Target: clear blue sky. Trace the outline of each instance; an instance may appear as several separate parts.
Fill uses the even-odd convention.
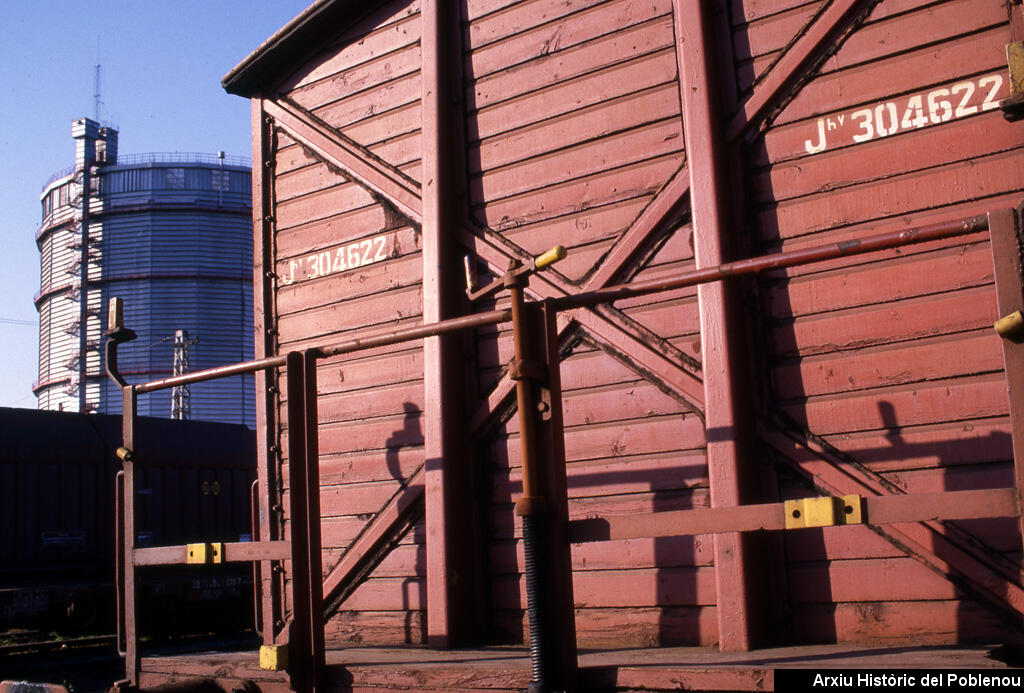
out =
[[[219,79],[308,5],[312,0],[92,0],[88,2],[41,0],[4,4],[4,39],[0,44],[0,264],[0,406],[36,407],[31,385],[37,374],[38,324],[32,297],[39,288],[39,255],[33,239],[40,223],[40,188],[53,173],[73,164],[74,144],[70,136],[71,120],[80,116],[94,117],[94,76],[98,38],[102,78],[102,119],[119,126],[119,151],[123,154],[150,152],[224,152],[236,156],[250,156],[249,100],[224,93]]]

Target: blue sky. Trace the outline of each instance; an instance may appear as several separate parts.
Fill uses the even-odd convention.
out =
[[[94,76],[98,45],[102,74],[101,119],[119,126],[119,151],[123,154],[150,152],[224,152],[233,156],[250,156],[249,101],[223,92],[220,78],[308,5],[312,0],[172,0],[93,0],[86,2],[43,0],[7,3],[4,9],[4,41],[0,42],[0,211],[0,406],[36,407],[31,385],[37,374],[38,323],[32,295],[39,289],[39,255],[33,239],[40,223],[40,189],[51,175],[73,163],[74,143],[70,136],[71,120],[94,113]]]

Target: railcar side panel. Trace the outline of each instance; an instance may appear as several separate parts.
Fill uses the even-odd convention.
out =
[[[1020,204],[1024,173],[1019,125],[1004,120],[998,103],[1009,94],[1004,47],[1011,37],[1004,0],[888,0],[860,3],[822,55],[797,67],[766,114],[748,127],[742,115],[766,92],[838,5],[824,0],[731,0],[719,4],[717,36],[727,38],[719,73],[726,137],[736,153],[739,225],[728,229],[743,256],[786,251],[979,214]],[[568,259],[530,279],[529,298],[544,299],[636,280],[670,277],[696,267],[694,234],[708,233],[691,219],[687,185],[707,172],[691,171],[684,144],[679,3],[671,0],[471,0],[459,4],[458,62],[462,76],[450,114],[457,122],[454,241],[480,284],[559,243],[570,249]],[[754,450],[773,496],[815,496],[824,468],[836,479],[851,470],[894,494],[1013,485],[1009,411],[1001,344],[989,327],[998,316],[988,232],[773,272],[751,284],[739,305],[750,322],[759,434]],[[560,315],[559,330],[570,518],[585,518],[709,506],[710,499],[702,374],[702,317],[696,289],[687,288]],[[272,144],[274,328],[279,353],[422,323],[426,296],[419,221],[286,126],[278,126]],[[999,631],[999,615],[880,531],[859,527],[787,533],[779,564],[787,579],[781,638],[796,641],[946,642],[989,638]],[[323,567],[329,573],[424,465],[424,424],[433,406],[424,389],[424,349],[411,342],[320,361],[318,375]],[[426,199],[423,169],[421,3],[394,0],[340,25],[322,50],[260,95],[303,116],[340,148],[373,163],[387,188]],[[713,644],[720,639],[711,535],[590,543],[573,548],[576,629],[581,647]],[[508,365],[514,353],[509,325],[477,329],[464,348],[470,456],[481,477],[492,642],[521,642],[526,638],[521,523],[512,508],[522,489],[519,428]],[[426,525],[417,520],[328,621],[329,642],[422,643],[427,638]],[[973,547],[1002,567],[1020,565],[1020,538],[1013,522],[973,520],[943,527],[942,540]],[[277,381],[276,420],[284,421],[287,402]],[[809,442],[794,454],[774,433]],[[273,430],[278,450],[287,450],[288,430]],[[506,306],[503,296],[466,311]]]
[[[1007,93],[1004,45],[1010,40],[1005,3],[952,1],[937,3],[889,1],[875,4],[817,69],[807,73],[789,99],[752,142],[747,172],[752,247],[761,252],[856,238],[875,230],[908,227],[1018,205],[1024,183],[1019,126],[1004,120],[997,104]],[[900,494],[1012,486],[1014,482],[1002,347],[990,324],[997,318],[991,245],[986,233],[968,237],[790,270],[761,283],[763,335],[776,426],[821,439],[845,460]],[[949,582],[876,540],[859,544],[826,532],[813,538],[788,536],[790,600],[794,632],[805,641],[900,639],[912,635],[931,641],[976,638],[994,626],[991,612],[980,610]],[[736,44],[738,82],[749,91],[752,78],[766,74],[785,43],[768,41],[769,27],[808,7],[750,17],[737,2],[732,9],[737,34],[758,36],[758,51]],[[1019,539],[1013,522],[978,521],[947,529],[947,535],[979,542],[992,556],[1019,562]]]

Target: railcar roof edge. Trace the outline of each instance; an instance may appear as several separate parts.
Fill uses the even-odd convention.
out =
[[[224,76],[221,81],[223,88],[229,93],[249,98],[257,96],[268,86],[278,83],[325,47],[326,43],[338,35],[339,31],[381,4],[378,0],[317,0],[264,42]]]

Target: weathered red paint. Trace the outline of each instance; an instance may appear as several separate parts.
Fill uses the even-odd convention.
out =
[[[408,482],[422,463],[452,450],[443,433],[445,351],[393,345],[424,323],[447,316],[439,297],[463,278],[441,248],[442,239],[461,243],[478,273],[498,274],[559,242],[571,249],[566,263],[531,279],[526,294],[568,309],[557,324],[563,372],[568,514],[574,519],[713,510],[742,503],[741,486],[762,481],[718,433],[743,421],[729,411],[750,402],[765,421],[756,461],[792,466],[808,480],[777,485],[779,495],[862,492],[878,502],[915,502],[918,494],[1004,487],[1013,482],[1013,417],[998,340],[986,328],[998,311],[991,248],[985,232],[848,258],[835,255],[801,269],[775,269],[746,300],[731,304],[719,289],[667,284],[695,268],[729,259],[863,241],[869,234],[956,223],[1020,203],[1024,181],[1018,129],[984,106],[980,79],[1006,69],[1002,51],[1012,29],[1002,2],[731,0],[710,10],[701,3],[597,1],[475,0],[462,7],[461,36],[450,41],[462,70],[452,72],[452,147],[444,146],[437,2],[319,3],[227,80],[244,94],[265,98],[277,124],[260,123],[262,173],[262,271],[279,275],[263,296],[263,328],[276,331],[259,357],[336,342],[318,368],[324,551],[332,584],[349,584],[400,524],[399,504],[422,497]],[[822,540],[787,538],[797,557],[787,557],[794,638],[949,642],[1001,633],[992,616],[1021,613],[1021,583],[1006,554],[1019,550],[1019,538],[998,522],[942,523],[930,520],[848,530],[860,539],[838,539],[838,530],[808,530]],[[589,563],[575,556],[578,642],[617,645],[685,641],[749,647],[742,586],[756,571],[732,560],[738,544],[711,554],[705,527],[689,551],[675,538],[641,539],[643,551],[588,548]],[[492,630],[506,641],[523,641],[520,528],[511,506],[521,491],[521,425],[512,403],[512,341],[501,295],[495,311],[451,329],[474,328],[472,348],[464,349],[469,432],[459,440],[491,475],[478,496],[490,501],[481,521],[493,539],[486,576],[473,578],[500,606]],[[396,643],[452,638],[450,561],[455,560],[445,504],[428,501],[428,516],[445,520],[416,526],[340,606],[327,627],[330,638]],[[393,234],[397,250],[382,262],[285,283],[293,263],[376,234]],[[748,319],[757,359],[750,395],[730,400],[730,316]],[[926,100],[969,81],[976,100],[934,106],[936,122],[894,127],[916,95]],[[707,74],[719,72],[726,96],[720,117],[707,110],[708,81],[694,81],[691,49],[704,44]],[[743,181],[715,175],[715,126],[746,143],[731,160]],[[291,402],[267,396],[267,447],[289,445],[294,433],[275,423],[273,411]],[[617,282],[672,290],[652,296],[604,292]],[[750,191],[731,222],[721,189]],[[902,593],[868,577],[889,570]],[[975,600],[951,587],[964,579],[982,598]],[[853,140],[864,118],[871,118],[873,135]],[[731,257],[718,242],[750,246]]]

